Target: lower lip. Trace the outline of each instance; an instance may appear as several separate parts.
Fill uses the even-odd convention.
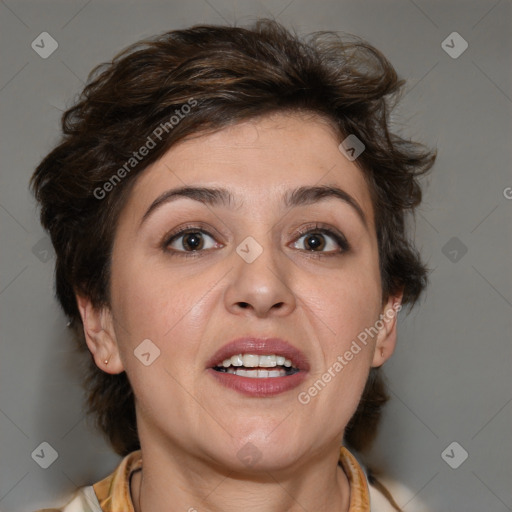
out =
[[[267,397],[276,395],[293,389],[300,385],[306,377],[307,371],[299,371],[292,375],[280,377],[259,378],[255,378],[240,376],[224,372],[219,372],[210,367],[208,371],[219,383],[244,395],[255,397]]]

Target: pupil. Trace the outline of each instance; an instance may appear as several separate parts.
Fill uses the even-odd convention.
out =
[[[317,235],[311,235],[306,239],[307,241],[308,246],[312,249],[323,248],[324,243],[322,239]]]
[[[201,248],[203,240],[200,234],[200,233],[195,232],[197,233],[189,233],[185,235],[184,240],[184,246],[192,250],[196,250]]]

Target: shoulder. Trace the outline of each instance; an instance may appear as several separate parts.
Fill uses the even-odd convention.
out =
[[[102,512],[102,510],[92,486],[88,486],[79,489],[67,504],[60,508],[49,508],[41,509],[35,512]]]
[[[103,510],[120,510],[125,511],[132,510],[131,503],[129,496],[129,481],[132,473],[140,469],[142,464],[142,458],[141,449],[130,453],[123,458],[113,472],[102,480],[92,485],[79,488],[63,507],[41,509],[35,512],[103,512]]]
[[[373,470],[368,468],[356,452],[351,452],[347,447],[341,446],[339,462],[343,468],[349,480],[351,488],[351,510],[362,510],[374,512],[403,512],[402,507],[407,506],[407,512],[430,512],[420,501],[415,493],[402,484],[390,478],[383,475],[376,476]]]
[[[371,506],[371,512],[395,512],[403,510],[407,505],[407,512],[430,512],[430,509],[417,497],[413,491],[401,483],[384,476],[380,476],[376,478],[370,474],[368,479],[369,485],[369,490]]]

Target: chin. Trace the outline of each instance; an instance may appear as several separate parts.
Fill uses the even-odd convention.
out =
[[[262,430],[252,430],[250,434],[243,436],[233,437],[230,450],[231,453],[227,454],[231,461],[228,465],[233,465],[235,470],[243,472],[268,472],[285,470],[294,464],[302,455],[301,449],[304,445],[300,439],[293,439],[285,430],[278,436],[274,430],[273,434],[271,428],[276,428],[274,424],[272,427]]]

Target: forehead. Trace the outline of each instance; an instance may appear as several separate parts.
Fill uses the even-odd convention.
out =
[[[338,148],[341,139],[329,122],[317,116],[292,113],[280,113],[238,123],[211,133],[201,133],[191,136],[172,147],[156,162],[143,171],[138,178],[129,200],[131,212],[143,215],[142,210],[164,191],[185,186],[211,186],[225,188],[232,192],[233,207],[241,209],[265,205],[269,209],[281,202],[286,191],[302,186],[330,185],[341,188],[351,195],[359,204],[372,225],[373,211],[369,189],[363,173],[355,163],[348,160]]]

